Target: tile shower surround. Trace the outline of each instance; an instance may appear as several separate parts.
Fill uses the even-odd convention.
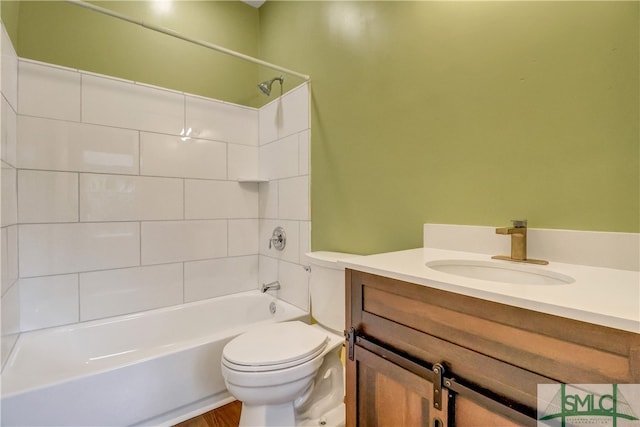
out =
[[[42,63],[18,59],[17,166],[6,181],[18,187],[15,205],[6,208],[17,213],[17,225],[3,227],[3,245],[12,233],[17,234],[19,281],[3,289],[3,301],[14,287],[19,300],[19,330],[24,331],[164,307],[256,288],[261,281],[281,280],[282,286],[279,297],[308,310],[308,276],[302,267],[304,253],[309,250],[309,91],[306,83],[259,110]],[[288,245],[282,253],[268,248],[268,238],[276,224],[285,227]],[[260,175],[269,182],[237,182]],[[179,133],[191,127],[190,139],[183,140]],[[3,210],[5,206],[5,171],[3,167]]]
[[[1,291],[2,297],[1,318],[2,337],[0,341],[3,366],[10,350],[13,346],[20,330],[19,294],[18,289],[18,265],[17,250],[18,246],[17,199],[16,142],[17,100],[17,76],[18,58],[4,27],[0,25],[0,35],[1,71],[0,88],[1,92],[0,101],[1,176],[0,180],[1,184],[1,229],[0,251],[1,257]]]

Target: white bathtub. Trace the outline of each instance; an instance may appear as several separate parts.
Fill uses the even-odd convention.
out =
[[[73,426],[171,425],[231,401],[220,372],[221,350],[229,340],[255,324],[296,319],[308,320],[308,313],[279,300],[276,313],[272,315],[268,306],[275,299],[256,290],[147,312],[21,334],[2,372],[2,401],[1,414],[3,426],[23,425],[38,426],[50,425]]]

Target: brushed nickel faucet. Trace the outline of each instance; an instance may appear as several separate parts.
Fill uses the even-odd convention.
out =
[[[279,290],[280,289],[280,285],[279,281],[275,281],[265,284],[263,283],[261,287],[261,292],[264,293],[271,289],[275,290]]]
[[[511,256],[501,255],[492,256],[492,259],[496,259],[503,260],[544,265],[548,264],[548,261],[527,258],[527,219],[521,219],[517,220],[512,220],[513,226],[511,227],[496,228],[496,234],[509,235],[511,236]]]

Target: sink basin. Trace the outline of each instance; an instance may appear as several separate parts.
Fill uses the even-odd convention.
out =
[[[426,266],[434,270],[449,274],[488,281],[514,284],[537,285],[559,285],[573,283],[574,279],[569,276],[549,270],[534,267],[530,265],[492,261],[468,260],[434,260],[426,263]]]

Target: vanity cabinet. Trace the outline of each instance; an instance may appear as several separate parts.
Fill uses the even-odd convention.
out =
[[[354,270],[346,269],[347,335],[347,426],[505,426],[536,425],[537,385],[547,383],[586,384],[603,383],[640,383],[640,334],[633,333],[537,312]]]

